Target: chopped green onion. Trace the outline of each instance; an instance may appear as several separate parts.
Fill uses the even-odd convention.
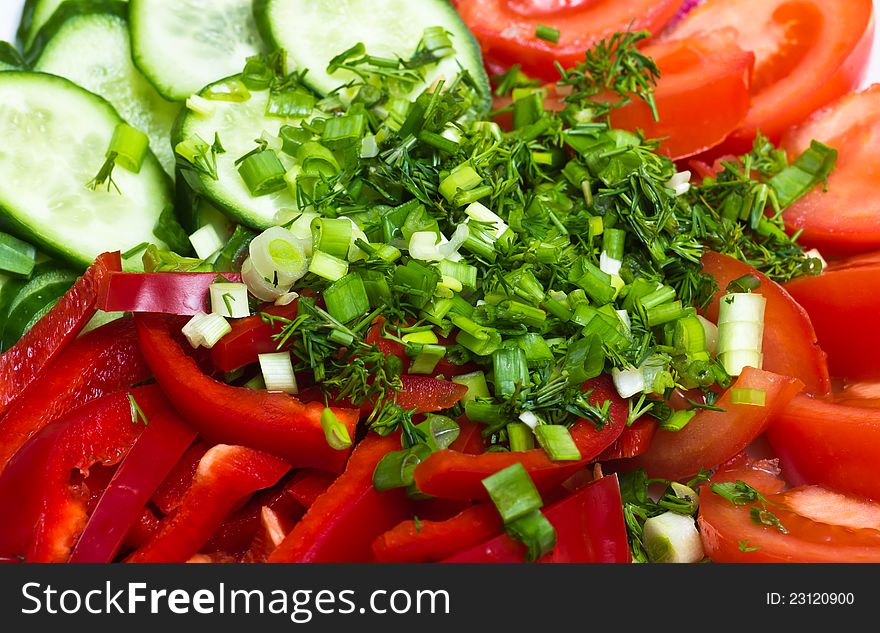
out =
[[[695,416],[697,411],[683,409],[674,411],[670,417],[660,423],[659,428],[665,431],[677,432],[684,428]]]
[[[451,204],[459,192],[465,192],[475,188],[482,182],[482,177],[471,165],[464,163],[456,168],[445,178],[440,182],[439,191]]]
[[[746,365],[761,368],[763,357],[762,352],[766,298],[760,294],[750,293],[732,293],[724,296],[719,304],[717,356],[729,376],[739,376]]]
[[[191,94],[186,100],[185,105],[188,110],[204,117],[210,117],[216,112],[216,104],[211,101],[196,94]]]
[[[554,44],[558,43],[560,35],[560,30],[541,24],[536,27],[535,37],[542,40],[550,42]]]
[[[277,391],[292,394],[298,393],[298,388],[289,351],[283,352],[259,354],[258,359],[265,384],[268,391]]]
[[[373,474],[372,481],[374,489],[381,492],[397,488],[404,488],[413,484],[414,480],[413,474],[416,467],[433,452],[427,444],[417,444],[409,448],[387,453],[378,463]]]
[[[226,244],[225,236],[221,234],[219,229],[214,223],[208,223],[197,230],[189,236],[189,240],[193,247],[198,258],[204,260],[209,258]]]
[[[786,207],[812,189],[819,183],[825,181],[836,165],[838,151],[813,139],[809,148],[796,158],[792,165],[784,169],[771,178],[770,185],[774,190],[780,207]]]
[[[735,387],[730,389],[730,394],[731,404],[742,404],[762,407],[766,406],[766,391],[762,389],[750,388],[737,388]]]
[[[363,280],[357,273],[350,273],[335,281],[323,291],[327,311],[330,315],[341,323],[346,323],[368,312],[370,308],[370,304]]]
[[[530,332],[516,339],[519,346],[523,351],[525,355],[527,366],[531,368],[546,366],[553,362],[554,356],[547,342],[541,334]]]
[[[443,259],[438,262],[437,267],[441,275],[456,278],[465,287],[476,289],[477,277],[478,270],[475,266],[462,262],[458,262],[447,259]]]
[[[331,408],[325,408],[322,412],[320,419],[325,436],[328,445],[335,450],[347,450],[352,444],[352,440],[347,428],[338,418]]]
[[[18,275],[29,276],[32,272],[34,268],[36,260],[36,250],[34,246],[22,241],[15,237],[5,233],[0,233],[0,271],[6,272]]]
[[[252,265],[256,270],[267,282],[286,289],[305,275],[308,270],[307,249],[310,249],[311,239],[304,240],[299,238],[291,231],[282,227],[271,227],[258,235],[250,243],[248,249]]]
[[[439,340],[436,334],[431,330],[425,330],[423,331],[411,332],[403,335],[402,340],[407,343],[421,344],[422,345],[438,344]]]
[[[443,136],[427,130],[421,130],[418,135],[418,139],[428,145],[442,152],[449,154],[453,154],[459,149],[459,143],[458,143]]]
[[[340,259],[348,259],[353,230],[353,223],[347,218],[326,218],[320,217],[314,219],[312,223],[313,239],[313,248]]]
[[[283,190],[287,185],[285,178],[286,170],[274,151],[267,149],[251,154],[243,159],[238,166],[238,172],[253,197],[259,197]]]
[[[249,89],[242,81],[236,78],[230,78],[219,82],[212,84],[203,90],[204,98],[210,101],[220,101],[238,103],[242,103],[249,100],[251,96]],[[187,106],[189,109],[193,110],[188,99]]]
[[[649,327],[653,327],[677,320],[688,316],[695,315],[695,309],[682,307],[681,301],[675,301],[653,307],[646,310],[646,320]]]
[[[588,261],[582,261],[584,274],[574,282],[590,297],[598,304],[603,305],[612,301],[617,293],[616,289],[611,284],[611,276],[598,268]]]
[[[433,262],[436,261],[442,261],[445,256],[439,247],[443,238],[439,234],[432,231],[418,231],[411,234],[408,246],[409,256],[416,260]]]
[[[245,283],[215,283],[209,285],[209,291],[211,302],[212,312],[226,318],[242,318],[250,316],[250,309],[248,303],[248,289]]]
[[[426,416],[425,421],[414,427],[423,432],[427,438],[427,443],[432,451],[442,450],[448,448],[458,437],[460,433],[460,427],[456,421],[446,416],[429,413]]]
[[[568,376],[568,383],[573,384],[582,384],[586,381],[601,374],[604,368],[605,356],[601,337],[594,335],[578,339],[569,345],[564,362],[564,368]]]
[[[506,428],[508,435],[508,441],[511,452],[521,452],[533,449],[535,448],[535,437],[531,429],[527,424],[520,422],[512,422],[507,424]]]
[[[529,375],[524,351],[518,347],[504,347],[493,352],[492,356],[494,377],[494,385],[495,395],[502,398],[510,396],[519,388],[529,386]]]
[[[318,250],[314,252],[308,271],[323,278],[333,281],[340,279],[348,273],[349,266],[348,262]]]
[[[570,432],[565,426],[553,424],[545,424],[534,427],[534,434],[539,444],[553,461],[576,461],[581,459],[581,453],[571,436]]]
[[[446,355],[446,346],[431,344],[426,344],[421,347],[421,350],[412,363],[409,369],[409,374],[432,374],[440,360]]]
[[[697,316],[690,316],[675,321],[673,341],[673,344],[677,352],[699,360],[709,360],[709,356],[707,350],[706,333],[703,324]]]
[[[505,530],[510,537],[523,543],[526,547],[526,559],[530,562],[535,562],[548,553],[556,546],[557,538],[556,530],[540,510],[535,510],[520,518],[505,525]]]
[[[366,117],[362,114],[349,114],[327,119],[322,136],[322,142],[328,147],[332,149],[343,148],[361,140],[366,129]]]
[[[139,173],[143,162],[149,150],[149,136],[125,123],[120,123],[115,128],[106,157],[111,158],[111,154],[115,154],[115,163],[133,173]]]
[[[484,479],[482,483],[500,514],[505,524],[520,518],[543,506],[543,501],[528,473],[521,463],[516,463]]]
[[[412,304],[419,308],[424,308],[431,300],[440,278],[438,273],[432,266],[431,268],[411,259],[406,265],[396,267],[393,277],[393,290],[404,294]]]
[[[602,243],[602,250],[608,257],[619,261],[623,259],[626,232],[620,229],[609,228],[604,231]]]
[[[302,89],[295,89],[281,92],[271,91],[265,111],[266,115],[271,117],[301,119],[310,115],[314,110],[316,99],[314,95],[307,91]]]
[[[467,386],[467,391],[462,397],[460,402],[464,407],[469,402],[478,398],[489,398],[490,394],[484,372],[482,371],[477,371],[469,373],[462,374],[452,377],[452,382],[462,385]]]
[[[224,336],[233,330],[224,317],[214,313],[206,314],[200,311],[189,320],[182,328],[182,333],[194,349],[200,347],[211,348]]]
[[[322,176],[326,178],[331,178],[338,174],[340,170],[339,164],[336,158],[328,148],[316,142],[310,141],[306,141],[301,144],[296,152],[296,159],[301,166],[304,173],[311,176]]]

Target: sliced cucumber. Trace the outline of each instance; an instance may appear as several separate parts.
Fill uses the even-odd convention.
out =
[[[255,139],[259,139],[264,132],[276,136],[283,125],[296,125],[296,121],[274,117],[267,117],[265,113],[269,97],[269,90],[251,92],[249,100],[242,102],[212,101],[213,112],[208,116],[188,110],[179,118],[172,140],[175,145],[183,140],[196,135],[210,143],[217,135],[226,152],[217,156],[217,179],[189,170],[183,174],[189,184],[225,213],[248,226],[261,229],[287,221],[297,213],[296,201],[288,189],[258,197],[253,197],[239,174],[234,161],[256,148]],[[292,166],[292,160],[279,151],[279,158],[288,169]],[[207,94],[216,84],[211,84],[200,94]]]
[[[458,74],[460,65],[470,73],[479,87],[485,109],[489,108],[491,100],[488,79],[484,69],[479,45],[448,0],[334,0],[330,2],[318,2],[314,0],[254,0],[254,11],[258,26],[266,41],[278,48],[286,49],[290,61],[301,69],[309,69],[305,80],[319,93],[326,94],[351,80],[353,75],[343,70],[330,75],[325,71],[333,58],[357,43],[363,43],[368,53],[375,56],[408,58],[416,49],[426,28],[442,25],[450,34],[456,54],[443,60],[427,73],[425,84],[414,91],[418,92],[441,76],[450,80]]]
[[[4,41],[0,41],[0,71],[22,69],[26,67],[24,60],[16,48],[11,44]]]
[[[101,252],[116,250],[125,251],[144,241],[165,245],[154,235],[154,228],[162,210],[171,203],[169,181],[152,152],[147,154],[138,175],[116,166],[112,178],[120,191],[86,187],[102,166],[115,129],[122,120],[108,102],[65,79],[41,73],[7,71],[0,74],[0,194],[0,212],[20,237],[81,266],[86,266]]]
[[[34,70],[62,76],[108,100],[128,123],[148,135],[152,151],[159,159],[167,173],[174,175],[175,161],[170,142],[170,132],[180,107],[163,99],[132,63],[130,40],[126,18],[128,10],[127,4],[116,0],[77,0],[65,2],[45,25],[34,42],[30,55]]]
[[[56,10],[65,0],[27,0],[25,3],[17,37],[22,45],[24,51],[29,51],[41,28],[52,16]],[[120,0],[126,3],[127,0]]]
[[[262,51],[262,43],[253,18],[251,0],[131,0],[130,15],[134,62],[164,98],[174,101],[182,101],[209,83],[239,72],[243,69],[246,58]]]

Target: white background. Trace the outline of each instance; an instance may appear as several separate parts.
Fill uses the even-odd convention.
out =
[[[0,40],[4,40],[13,42],[15,33],[19,20],[22,8],[24,4],[24,0],[0,0]],[[880,36],[878,36],[872,53],[872,58],[865,84],[869,84],[875,81],[880,81]],[[875,12],[880,17],[880,0],[874,0]],[[843,2],[848,0],[837,0]],[[877,19],[874,20],[876,25]]]

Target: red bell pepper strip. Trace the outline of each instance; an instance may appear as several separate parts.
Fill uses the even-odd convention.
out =
[[[98,288],[104,278],[113,272],[121,270],[121,258],[118,252],[100,254],[93,264],[59,300],[47,314],[41,319],[14,345],[0,356],[0,417],[6,412],[12,403],[49,365],[95,314]]]
[[[172,321],[162,315],[137,313],[135,320],[143,353],[168,398],[189,423],[208,441],[246,446],[271,453],[289,461],[294,467],[315,467],[340,472],[344,465],[350,450],[334,450],[327,442],[320,420],[324,405],[319,402],[304,404],[290,395],[230,386],[206,376],[173,336]],[[333,410],[353,438],[359,415],[357,409],[338,409]]]
[[[171,470],[150,499],[163,514],[169,514],[179,506],[184,496],[191,485],[199,463],[210,446],[202,442],[198,442],[190,447],[183,456]]]
[[[158,530],[148,542],[128,557],[127,562],[138,563],[169,562],[184,562],[194,555],[206,543],[235,505],[258,490],[273,486],[289,469],[289,465],[281,459],[262,452],[240,446],[218,445],[208,451],[200,462],[193,484],[177,511],[163,520]]]
[[[237,273],[170,273],[141,273],[113,272],[103,278],[99,288],[98,301],[97,305],[102,310],[110,312],[148,312],[181,315],[193,315],[200,311],[207,311],[209,287],[221,274],[229,282],[241,282],[241,276]]]
[[[344,473],[315,502],[278,548],[269,556],[269,562],[370,562],[373,558],[371,544],[376,537],[412,514],[411,506],[402,488],[379,493],[373,487],[372,478],[376,465],[387,453],[400,448],[400,437],[396,434],[386,437],[370,434],[354,450]]]
[[[386,356],[397,356],[401,361],[404,374],[408,371],[413,358],[407,355],[405,345],[382,336],[383,326],[386,320],[380,316],[374,320],[364,340],[368,344],[375,344],[380,351]],[[475,371],[479,368],[475,363],[469,363],[462,365],[455,365],[446,358],[442,357],[430,375],[435,377],[442,376],[447,378]],[[440,337],[438,344],[448,346],[454,342],[451,338]]]
[[[139,517],[126,534],[122,544],[127,548],[136,549],[140,547],[149,540],[159,527],[160,521],[154,512],[148,508],[143,508]]]
[[[606,461],[631,458],[640,455],[648,450],[657,428],[657,421],[649,416],[644,416],[625,429],[619,438],[598,457],[598,461]]]
[[[122,460],[145,428],[142,424],[134,424],[129,392],[119,392],[92,401],[74,410],[45,428],[18,452],[0,477],[0,497],[3,507],[16,507],[16,512],[6,515],[0,537],[0,552],[9,555],[24,555],[26,560],[34,562],[61,562],[67,560],[73,546],[86,524],[88,491],[75,492],[78,487],[71,485],[71,470],[86,472],[94,465],[112,465]],[[162,405],[163,396],[156,385],[134,389],[130,393],[148,415]]]
[[[588,484],[570,496],[544,509],[545,516],[556,529],[557,541],[556,547],[537,562],[544,563],[630,563],[631,557],[622,508],[621,496],[616,475],[610,475]],[[443,562],[466,563],[522,563],[525,559],[525,546],[503,534],[482,544],[449,557]]]
[[[403,387],[396,397],[397,404],[405,410],[415,410],[419,413],[424,413],[438,411],[454,406],[464,395],[467,391],[467,387],[450,381],[437,379],[427,376],[406,374],[401,376]]]
[[[295,474],[288,487],[290,495],[305,508],[311,507],[320,495],[324,493],[333,483],[337,479],[337,475],[326,471],[315,469],[304,469]]]
[[[283,323],[279,322],[274,325],[264,322],[260,313],[246,318],[231,321],[232,331],[221,338],[211,350],[211,358],[216,368],[221,371],[228,372],[248,364],[258,362],[258,354],[277,352],[278,348],[273,336],[279,334],[283,328]],[[297,315],[297,301],[292,303],[284,306],[267,305],[259,311],[293,320]]]
[[[118,468],[108,486],[104,491],[70,557],[70,562],[112,562],[127,533],[138,520],[147,501],[197,436],[180,418],[166,401],[159,408],[147,421],[147,426]]]
[[[459,425],[460,431],[459,435],[453,443],[449,446],[450,450],[475,455],[483,453],[485,448],[481,432],[483,427],[477,423],[473,422],[463,415],[456,419]]]
[[[589,381],[583,388],[591,391],[589,401],[595,405],[602,405],[606,400],[611,402],[609,422],[598,430],[591,421],[579,420],[571,429],[571,434],[581,453],[581,460],[556,462],[551,460],[544,450],[540,448],[521,452],[497,452],[469,455],[446,449],[433,454],[417,466],[414,473],[416,485],[423,493],[441,498],[464,499],[485,499],[489,496],[482,484],[483,479],[517,462],[523,465],[540,491],[547,491],[557,486],[598,455],[618,438],[625,428],[628,411],[627,402],[620,398],[608,377],[603,376]]]
[[[377,562],[400,563],[412,563],[442,560],[458,552],[481,544],[502,532],[503,523],[497,509],[490,503],[481,503],[468,508],[446,521],[407,520],[402,522],[376,539],[372,546]]]
[[[33,436],[53,420],[73,409],[103,395],[126,389],[148,378],[150,372],[139,348],[134,327],[130,318],[113,321],[88,333],[71,343],[40,379],[21,395],[0,422],[0,473],[20,448]]]

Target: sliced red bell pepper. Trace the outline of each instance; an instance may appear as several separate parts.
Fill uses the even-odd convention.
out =
[[[560,484],[590,461],[594,459],[618,438],[626,427],[628,408],[626,401],[620,398],[608,377],[604,376],[592,380],[584,385],[585,391],[590,390],[589,401],[595,405],[601,405],[606,401],[611,401],[609,422],[598,430],[591,421],[579,420],[571,429],[571,434],[581,453],[581,461],[552,461],[542,448],[519,452],[497,452],[470,455],[449,450],[438,451],[417,466],[414,473],[416,485],[423,493],[437,497],[459,499],[486,499],[488,495],[482,484],[483,479],[515,463],[520,463],[526,468],[538,489],[543,492],[551,489]]]
[[[281,459],[263,452],[239,446],[217,445],[208,451],[200,462],[193,484],[177,510],[162,521],[158,530],[148,542],[128,557],[127,562],[140,563],[163,562],[184,562],[196,553],[209,539],[232,509],[243,499],[257,491],[274,485],[289,469],[289,465]]]
[[[0,417],[6,412],[11,404],[49,365],[95,314],[98,289],[104,278],[113,272],[121,270],[121,258],[118,252],[100,254],[93,264],[59,300],[45,316],[41,319],[14,345],[0,356]]]
[[[193,315],[200,311],[208,311],[209,287],[220,275],[230,282],[241,282],[241,276],[237,273],[182,273],[141,273],[113,272],[103,278],[99,288],[98,301],[97,305],[102,310],[110,312],[148,312],[181,315]]]
[[[140,547],[149,540],[159,527],[160,521],[154,512],[148,508],[143,508],[139,517],[126,534],[122,544],[127,548],[136,549]]]
[[[315,502],[278,548],[269,556],[269,562],[370,562],[373,558],[371,544],[376,537],[412,514],[411,506],[402,488],[378,493],[373,487],[372,478],[376,465],[387,453],[400,448],[400,437],[396,434],[386,437],[370,434],[354,450],[344,473]]]
[[[196,433],[186,425],[165,400],[154,414],[148,417],[146,427],[116,471],[108,486],[104,491],[70,557],[70,562],[112,562],[127,533],[140,518],[145,504],[196,437]]]
[[[625,429],[619,438],[598,457],[596,461],[606,461],[631,458],[640,455],[648,450],[657,428],[657,421],[649,416],[644,416]]]
[[[374,541],[372,547],[377,562],[400,563],[411,563],[441,560],[461,551],[478,545],[492,538],[501,532],[503,523],[497,509],[490,503],[481,503],[468,508],[448,520],[442,521],[417,520],[413,519],[404,521],[380,536]]]
[[[288,487],[291,496],[305,508],[311,507],[320,495],[324,493],[333,483],[339,477],[336,474],[321,470],[315,469],[304,469],[295,474]]]
[[[124,389],[147,379],[150,373],[139,347],[132,319],[125,318],[113,321],[88,333],[71,343],[39,380],[31,385],[17,400],[0,422],[0,473],[20,448],[32,437],[53,420],[69,411],[98,397]]]
[[[543,563],[630,563],[631,557],[622,508],[621,496],[616,475],[610,475],[588,484],[570,496],[546,508],[543,513],[556,530],[557,543],[553,550],[537,561]],[[522,563],[525,558],[525,546],[503,534],[484,543],[449,557],[443,562],[466,563]]]
[[[190,424],[208,441],[246,446],[271,453],[289,461],[295,467],[314,467],[339,472],[344,465],[350,450],[334,450],[327,442],[320,420],[324,405],[318,402],[306,404],[287,394],[229,386],[204,374],[173,336],[172,321],[166,316],[154,314],[136,314],[135,319],[142,350],[157,380],[172,403]],[[357,410],[336,408],[334,412],[353,438],[359,415]]]
[[[134,397],[144,412],[151,416],[162,404],[163,398],[157,386],[136,388],[130,392],[118,392],[92,401],[74,410],[46,427],[17,453],[0,477],[0,506],[10,508],[15,506],[15,511],[7,514],[0,535],[0,552],[9,555],[24,555],[26,560],[34,562],[61,562],[67,560],[73,546],[86,524],[87,516],[88,491],[71,485],[71,470],[86,472],[94,465],[108,466],[122,460],[145,428],[143,424],[134,423],[130,395]],[[126,527],[119,539],[125,535]]]
[[[475,455],[483,453],[485,448],[481,432],[484,427],[468,419],[466,416],[462,415],[457,420],[460,430],[459,435],[454,442],[450,444],[449,449],[458,452]]]
[[[419,413],[424,413],[438,411],[454,406],[464,395],[467,391],[467,387],[450,381],[437,379],[427,376],[406,374],[401,376],[403,386],[396,399],[397,404],[405,410],[415,410]]]
[[[259,354],[276,352],[278,348],[273,336],[279,334],[284,326],[280,323],[273,325],[265,322],[259,313],[252,316],[231,322],[232,331],[221,338],[211,350],[212,361],[218,370],[228,372],[248,364],[257,362]],[[261,308],[261,312],[293,320],[297,314],[297,301],[284,306],[269,305]]]
[[[210,446],[202,442],[197,442],[190,447],[171,470],[150,499],[163,514],[169,514],[178,507],[191,484],[200,461]]]

